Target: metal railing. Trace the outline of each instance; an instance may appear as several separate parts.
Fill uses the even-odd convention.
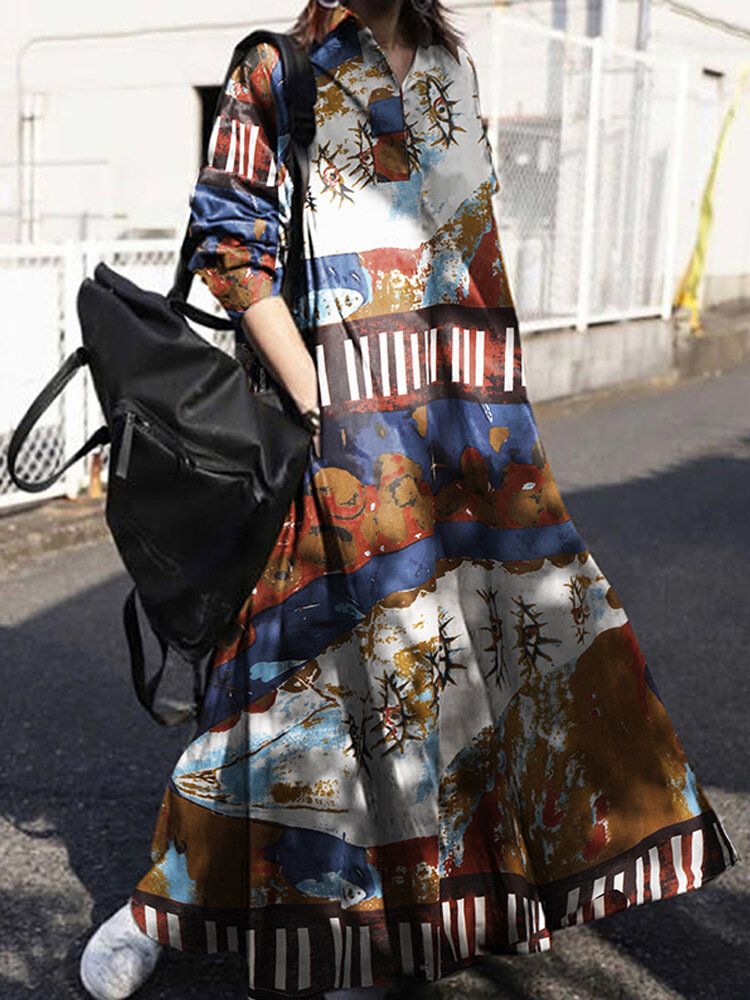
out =
[[[0,320],[0,508],[65,494],[75,497],[88,482],[89,461],[77,463],[48,492],[32,494],[19,492],[9,478],[5,460],[10,434],[32,399],[65,358],[80,344],[80,328],[75,304],[82,279],[92,275],[98,261],[103,261],[144,288],[165,291],[172,283],[179,245],[177,241],[119,241],[110,243],[87,242],[45,246],[19,245],[0,246],[0,294],[5,305]],[[29,479],[42,479],[58,467],[64,455],[70,454],[103,423],[100,406],[87,369],[83,369],[68,385],[59,401],[48,410],[19,455],[18,470]],[[201,281],[195,281],[190,301],[217,315],[224,314]],[[194,329],[228,352],[232,351],[233,332],[208,331],[196,325]],[[108,447],[101,452],[105,480]]]
[[[577,37],[516,18],[486,4],[467,10],[467,37],[480,74],[480,99],[488,127],[500,184],[496,205],[501,243],[523,331],[573,325],[582,330],[590,324],[626,318],[670,315],[675,279],[681,165],[688,93],[688,64],[619,47],[599,38]]]

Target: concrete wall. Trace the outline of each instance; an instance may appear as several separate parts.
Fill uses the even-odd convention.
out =
[[[235,40],[254,26],[287,27],[301,6],[300,0],[276,0],[270,22],[266,8],[249,0],[226,0],[213,7],[197,0],[132,0],[127,4],[92,4],[87,0],[70,0],[58,6],[47,0],[11,0],[0,12],[0,243],[17,237],[19,78],[22,84],[24,113],[34,117],[33,144],[37,166],[33,173],[38,238],[53,240],[86,236],[114,238],[149,230],[178,233],[184,224],[187,200],[200,155],[200,108],[194,87],[218,83]],[[651,49],[689,59],[691,63],[690,129],[687,138],[680,231],[681,260],[686,260],[695,235],[699,202],[721,118],[743,60],[750,58],[750,41],[684,17],[660,5],[653,8]],[[744,181],[750,161],[750,93],[744,102],[729,141],[716,194],[716,222],[708,256],[707,299],[712,301],[748,290],[750,270],[750,187]],[[499,4],[510,14],[583,34],[594,29],[601,15],[612,19],[618,42],[630,46],[635,38],[636,3],[600,0],[524,0]],[[750,13],[744,0],[695,0],[707,13],[750,26]],[[476,4],[454,0],[458,23],[479,46],[481,18],[472,17]],[[726,75],[705,76],[704,67]]]

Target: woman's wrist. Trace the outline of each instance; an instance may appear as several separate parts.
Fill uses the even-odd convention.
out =
[[[292,399],[300,415],[310,410],[315,410],[319,408],[319,401],[317,395],[312,395],[308,390],[300,393],[291,392]]]
[[[317,371],[309,355],[305,359],[305,366],[307,370],[303,376],[301,372],[295,380],[298,384],[292,387],[292,396],[301,416],[309,411],[315,411],[319,409],[319,398],[317,380]]]

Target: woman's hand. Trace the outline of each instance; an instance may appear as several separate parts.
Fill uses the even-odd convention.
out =
[[[280,295],[269,295],[257,301],[246,310],[242,318],[242,328],[251,346],[269,372],[287,391],[301,414],[319,406],[317,371],[315,363],[300,333],[284,298]],[[321,447],[321,436],[319,431],[312,436],[313,451],[319,458]]]

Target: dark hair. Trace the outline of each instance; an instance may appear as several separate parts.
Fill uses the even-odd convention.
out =
[[[428,4],[421,3],[418,10],[412,0],[404,0],[402,11],[407,32],[414,41],[443,44],[458,61],[457,46],[463,44],[463,36],[449,21],[444,5],[440,0],[433,0]],[[323,39],[330,29],[331,19],[336,10],[324,7],[315,0],[308,0],[290,30],[290,34],[306,49]],[[340,0],[342,6],[347,6],[346,0]]]

